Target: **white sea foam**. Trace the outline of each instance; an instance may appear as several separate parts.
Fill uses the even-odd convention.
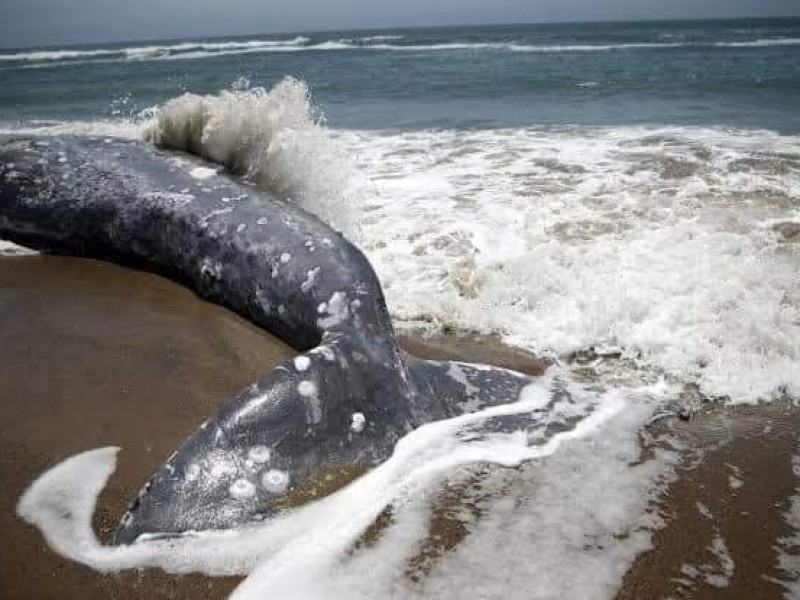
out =
[[[170,44],[134,46],[121,48],[31,50],[0,54],[0,62],[32,62],[55,61],[71,61],[77,59],[104,57],[116,57],[120,59],[128,59],[137,60],[161,58],[172,55],[186,53],[206,52],[210,55],[216,52],[247,51],[255,51],[300,46],[309,42],[308,38],[299,36],[294,38],[285,40],[255,40],[220,42],[185,42]]]
[[[384,35],[358,38],[341,38],[310,43],[309,38],[300,36],[284,40],[253,40],[222,42],[184,42],[172,44],[135,46],[122,48],[72,49],[34,50],[0,54],[0,64],[30,68],[46,67],[61,64],[71,64],[91,62],[167,60],[191,60],[243,54],[268,53],[355,51],[439,52],[458,51],[492,51],[544,53],[601,52],[624,50],[719,46],[724,47],[762,47],[800,44],[800,38],[768,38],[748,41],[718,42],[711,44],[695,42],[653,42],[606,44],[534,44],[511,41],[505,42],[448,42],[424,44],[399,43],[405,36]]]
[[[382,279],[391,311],[402,326],[437,324],[504,334],[508,341],[542,354],[565,356],[592,345],[612,345],[683,382],[697,382],[705,393],[738,401],[765,399],[788,392],[800,397],[800,245],[779,233],[780,224],[800,223],[800,138],[764,132],[706,128],[588,127],[544,127],[508,130],[385,133],[339,132],[338,139],[358,161],[362,190],[349,196],[361,204],[352,210],[360,225],[356,241],[366,252]]]
[[[594,345],[612,345],[683,382],[697,382],[706,394],[747,402],[787,393],[800,396],[800,244],[787,233],[800,223],[800,138],[763,131],[681,127],[549,127],[472,131],[449,130],[393,133],[326,130],[314,119],[304,84],[288,79],[271,91],[236,89],[212,96],[184,95],[161,108],[147,135],[170,147],[191,150],[247,176],[266,188],[292,197],[350,235],[367,254],[382,280],[393,316],[401,327],[432,323],[503,334],[509,342],[546,355],[563,356]],[[42,124],[36,132],[75,132],[141,134],[143,123]]]
[[[225,166],[229,170],[253,181],[263,188],[298,201],[306,208],[342,229],[348,229],[348,215],[345,190],[349,177],[349,165],[332,142],[327,130],[318,123],[311,108],[307,86],[297,79],[287,78],[269,91],[260,88],[244,89],[245,85],[214,95],[186,94],[172,100],[156,111],[153,121],[145,131],[145,138],[170,149],[188,151]]]
[[[714,43],[716,46],[725,47],[741,47],[745,48],[750,47],[788,46],[800,45],[800,38],[765,38],[749,41],[725,42]]]
[[[34,250],[0,239],[0,256],[18,256],[22,255],[37,254]]]
[[[115,50],[93,49],[95,50],[72,50],[62,49],[60,50],[39,50],[0,54],[0,62],[8,62],[29,61],[33,62],[67,60],[81,58],[89,58],[102,56],[116,55],[122,53]]]
[[[735,571],[736,566],[725,541],[720,532],[715,528],[710,543],[707,547],[705,556],[707,561],[699,565],[684,564],[681,569],[681,573],[684,578],[683,582],[693,587],[695,581],[701,581],[716,588],[725,588],[729,586]]]
[[[379,41],[400,40],[406,37],[402,35],[376,35],[372,36],[366,36],[358,40],[366,43]]]
[[[289,78],[271,91],[238,88],[212,96],[183,95],[161,108],[146,134],[171,148],[191,150],[247,176],[267,188],[292,197],[350,235],[367,254],[382,279],[392,314],[402,327],[430,323],[503,334],[509,342],[543,354],[562,356],[595,345],[614,345],[682,382],[697,382],[705,393],[738,401],[800,393],[800,282],[797,278],[800,244],[780,232],[800,223],[800,138],[762,131],[679,127],[550,127],[473,131],[448,130],[392,133],[327,130],[315,121],[304,84]],[[143,122],[44,124],[27,128],[36,132],[141,135]]]
[[[552,583],[562,573],[562,590],[586,589],[569,584],[576,559],[602,577],[599,592],[609,592],[637,551],[647,547],[650,529],[657,524],[645,509],[659,482],[669,471],[673,459],[663,452],[633,468],[628,463],[638,457],[636,432],[666,389],[662,386],[637,390],[618,389],[602,394],[582,389],[561,372],[526,388],[516,402],[421,427],[403,438],[388,461],[333,495],[254,527],[233,531],[192,534],[166,540],[151,535],[131,546],[101,547],[90,527],[97,496],[114,468],[116,448],[95,450],[70,458],[42,475],[25,493],[16,509],[19,515],[41,529],[49,545],[61,554],[101,571],[157,566],[174,573],[200,571],[214,575],[251,573],[233,597],[260,598],[266,593],[282,597],[386,597],[400,586],[405,558],[415,552],[429,512],[431,498],[440,481],[461,465],[492,463],[508,466],[535,461],[516,487],[504,494],[508,482],[496,481],[498,500],[486,526],[475,532],[472,543],[493,546],[505,528],[495,529],[491,523],[508,518],[510,507],[524,495],[531,503],[519,528],[505,533],[513,538],[517,553],[550,569],[541,575]],[[351,553],[352,545],[388,504],[395,506],[396,521],[375,548]],[[446,587],[450,595],[486,587],[484,572],[466,572],[451,580],[446,563],[429,584],[436,590]],[[534,415],[527,431],[474,435],[476,428],[506,415]],[[575,536],[582,525],[598,543],[609,543],[610,552],[583,551]],[[530,589],[530,569],[507,570],[507,589]],[[572,394],[553,401],[552,388],[556,382]],[[567,493],[573,501],[560,505],[554,501]],[[543,541],[548,544],[548,553],[535,551]],[[485,560],[496,563],[501,557],[488,555]]]
[[[129,139],[140,139],[148,123],[149,110],[144,112],[135,119],[121,120],[71,121],[56,121],[34,120],[23,123],[0,123],[0,134],[53,136],[64,135],[70,135],[104,137],[108,136]]]

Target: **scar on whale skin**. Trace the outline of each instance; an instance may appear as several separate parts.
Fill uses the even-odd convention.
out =
[[[139,141],[113,140],[124,159],[110,160],[105,141],[78,137],[19,138],[0,140],[0,164],[14,163],[13,176],[0,179],[0,238],[39,250],[101,259],[158,272],[191,288],[198,296],[232,309],[302,353],[268,373],[218,408],[215,414],[182,442],[174,454],[152,475],[119,523],[112,542],[126,545],[144,534],[178,535],[184,532],[228,528],[266,518],[282,508],[285,498],[319,471],[378,464],[390,456],[398,439],[426,422],[460,415],[466,409],[507,403],[532,379],[504,369],[416,358],[399,348],[378,278],[364,255],[343,236],[296,204],[270,195],[220,171],[220,167],[189,157],[182,168],[175,168],[171,155]]]

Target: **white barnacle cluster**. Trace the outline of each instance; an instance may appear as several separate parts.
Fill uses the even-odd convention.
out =
[[[194,481],[200,476],[201,472],[201,468],[198,464],[194,463],[186,468],[186,473],[185,477],[187,481]]]
[[[366,418],[363,413],[359,412],[354,412],[351,417],[351,421],[350,430],[355,433],[361,433],[364,429],[366,425]]]
[[[271,452],[270,448],[264,445],[258,445],[251,447],[248,451],[248,459],[254,463],[259,465],[268,463],[271,458]]]
[[[309,292],[314,286],[316,278],[319,274],[321,270],[320,266],[315,268],[308,270],[306,279],[301,285],[301,291],[305,293]]]
[[[269,468],[269,464],[273,458],[273,453],[269,446],[258,444],[247,449],[246,456],[246,463],[253,473],[252,479],[240,477],[234,480],[228,488],[228,492],[233,499],[240,501],[245,501],[257,496],[259,483],[268,494],[283,494],[289,487],[291,478],[287,472],[276,468]]]
[[[309,380],[304,380],[299,382],[297,389],[298,393],[303,397],[306,402],[308,409],[308,419],[310,423],[315,424],[319,423],[322,419],[322,408],[320,400],[318,396],[318,388],[316,384]]]
[[[202,180],[207,179],[217,174],[218,170],[219,169],[202,166],[198,166],[190,170],[189,175],[195,179]]]
[[[230,495],[234,498],[240,500],[251,498],[256,495],[256,488],[253,483],[245,479],[237,479],[230,485],[229,490]]]
[[[243,193],[243,195],[232,197],[224,197],[220,198],[220,201],[225,203],[239,201],[247,199],[247,195]]]
[[[318,326],[323,329],[328,329],[342,323],[349,315],[349,306],[347,302],[347,297],[345,293],[340,291],[336,291],[331,296],[329,300],[325,303],[321,303],[318,307],[319,314],[327,314],[327,316],[317,319]]]
[[[7,163],[5,169],[2,169],[1,173],[4,180],[13,181],[19,179],[21,175],[19,171],[13,170],[14,163]]]
[[[270,469],[261,477],[262,485],[266,491],[275,494],[279,494],[283,493],[288,489],[290,481],[289,474],[284,471],[276,469]]]
[[[207,228],[211,220],[218,216],[226,214],[232,212],[233,208],[229,207],[228,208],[216,209],[211,211],[205,215],[200,219],[200,225],[203,229]],[[189,190],[187,188],[180,194],[187,194]]]
[[[331,362],[335,362],[335,355],[333,351],[329,346],[325,345],[321,345],[309,351],[309,354],[318,354],[322,356],[326,361]]]
[[[204,257],[200,265],[200,274],[205,277],[219,278],[221,274],[222,270],[222,264],[217,261],[215,261],[209,257]]]
[[[297,371],[302,372],[306,371],[311,365],[311,361],[309,357],[305,356],[299,356],[294,359],[294,364]]]
[[[317,387],[315,383],[311,381],[307,380],[303,380],[297,385],[298,392],[301,396],[308,397],[312,397],[316,395],[317,391]]]
[[[179,208],[185,206],[190,203],[195,199],[195,195],[174,192],[156,191],[154,192],[148,192],[142,195],[144,198],[151,199],[167,207],[172,207]]]

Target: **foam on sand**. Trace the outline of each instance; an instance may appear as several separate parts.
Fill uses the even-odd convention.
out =
[[[788,600],[800,597],[800,554],[798,550],[800,546],[800,454],[796,454],[792,460],[793,471],[796,481],[795,493],[791,498],[789,508],[784,515],[784,520],[791,533],[779,539],[775,549],[777,553],[777,569],[784,574],[785,578],[777,582],[786,588],[785,596]]]
[[[2,240],[0,238],[0,256],[16,256],[21,255],[36,254],[36,251],[18,245],[11,242]]]
[[[663,387],[593,392],[569,381],[567,373],[556,373],[525,389],[517,401],[453,419],[428,424],[403,437],[388,461],[334,494],[259,525],[234,531],[195,533],[168,539],[147,535],[131,546],[107,547],[100,545],[91,529],[91,518],[98,495],[115,466],[116,447],[82,453],[57,465],[34,482],[18,503],[18,515],[40,528],[50,546],[63,555],[103,572],[154,566],[173,573],[251,574],[233,596],[239,598],[263,597],[264,592],[292,597],[370,597],[373,593],[389,594],[397,585],[405,557],[414,552],[430,509],[421,510],[444,477],[463,465],[487,462],[512,467],[532,460],[541,470],[536,478],[553,482],[540,488],[545,493],[561,494],[558,482],[564,480],[575,494],[574,506],[584,506],[568,520],[552,519],[545,509],[530,517],[532,527],[546,527],[557,543],[557,529],[565,533],[579,526],[600,527],[610,539],[617,530],[633,527],[637,531],[648,496],[641,492],[670,467],[663,457],[642,463],[647,466],[629,469],[630,451],[621,451],[619,441],[625,438],[635,445],[635,430],[653,410],[654,404],[667,390]],[[351,547],[390,503],[396,508],[395,522],[377,547],[351,555]],[[577,486],[577,480],[602,476],[607,509],[599,525],[596,514],[586,513],[600,487],[589,485]],[[504,433],[492,432],[491,422],[511,415],[532,417],[527,429]],[[636,533],[628,549],[611,558],[621,565],[647,544],[647,531]],[[477,582],[466,577],[459,586],[464,592]],[[566,389],[570,395],[552,395],[555,389]],[[612,472],[621,474],[621,479],[605,479]],[[583,475],[578,478],[574,471],[582,463]],[[566,550],[573,544],[564,538],[567,543],[555,546]],[[367,566],[371,577],[362,577]]]

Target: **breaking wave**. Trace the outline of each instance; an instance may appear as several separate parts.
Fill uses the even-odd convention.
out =
[[[188,42],[160,45],[135,46],[124,48],[34,50],[4,54],[0,54],[0,62],[23,62],[62,61],[100,57],[137,60],[174,57],[184,54],[204,53],[208,55],[219,53],[240,51],[244,52],[297,47],[310,41],[305,37],[299,36],[292,39],[284,40],[256,40],[224,42]]]
[[[192,153],[224,166],[232,173],[237,174],[282,197],[295,200],[324,220],[345,231],[349,230],[345,190],[349,177],[349,164],[341,154],[312,108],[307,84],[292,78],[287,78],[268,91],[262,88],[249,88],[246,82],[241,81],[232,88],[215,95],[185,94],[168,102],[158,109],[144,132],[144,138],[164,148]]]
[[[800,395],[800,153],[800,138],[765,131],[671,126],[557,127],[399,132],[337,130],[324,127],[311,105],[306,84],[290,77],[268,91],[241,85],[214,95],[185,94],[164,104],[140,123],[119,125],[119,134],[144,137],[160,145],[204,157],[278,195],[291,198],[347,234],[366,253],[380,277],[393,318],[400,328],[453,328],[503,336],[508,343],[560,360],[597,346],[617,348],[637,364],[663,373],[676,381],[699,386],[703,394],[741,403]],[[45,124],[24,129],[35,133],[113,135],[113,123]]]
[[[301,36],[284,40],[255,40],[220,42],[186,42],[171,44],[134,46],[123,48],[73,49],[43,49],[0,54],[0,65],[24,67],[41,67],[92,62],[165,60],[190,60],[242,54],[306,52],[355,51],[434,52],[481,51],[539,53],[598,52],[696,47],[729,47],[752,48],[775,46],[791,46],[800,44],[800,38],[769,38],[747,41],[715,42],[658,42],[595,44],[534,44],[511,41],[493,42],[401,43],[408,38],[398,35],[378,35],[359,38],[340,38],[321,41],[313,41],[307,37]]]
[[[724,47],[758,47],[781,46],[787,46],[800,45],[800,38],[767,38],[749,41],[723,42],[719,42],[714,45]]]
[[[366,190],[350,196],[363,204],[353,210],[359,222],[358,244],[365,250],[382,280],[389,307],[400,327],[435,329],[442,327],[503,334],[508,342],[562,360],[597,345],[616,347],[641,366],[658,369],[679,382],[697,384],[706,395],[744,403],[800,394],[800,145],[800,138],[763,131],[683,127],[543,127],[513,129],[400,132],[338,132],[337,139],[356,159]]]

